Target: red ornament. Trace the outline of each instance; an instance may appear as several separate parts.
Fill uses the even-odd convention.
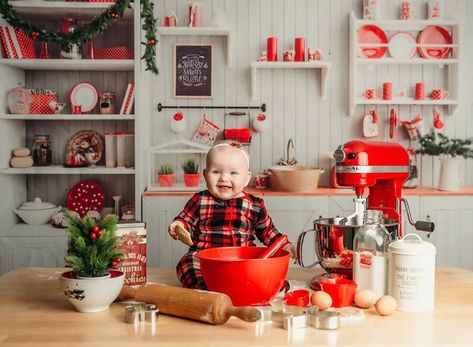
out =
[[[92,230],[94,233],[98,233],[100,231],[100,227],[99,229],[98,225],[94,225],[92,229]]]
[[[32,31],[31,36],[34,40],[39,36],[39,32],[33,32]]]
[[[101,230],[100,230],[96,233],[98,237],[101,237],[103,234]]]
[[[92,231],[89,235],[91,239],[95,240],[96,238],[97,240],[97,234],[93,232]]]
[[[147,42],[148,47],[149,46],[157,44],[155,43],[157,42],[153,39],[149,39]]]
[[[118,263],[116,261],[112,261],[111,264],[112,267],[115,267]]]

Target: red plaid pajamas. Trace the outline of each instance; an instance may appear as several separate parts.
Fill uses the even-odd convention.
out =
[[[242,197],[228,200],[217,199],[206,190],[195,194],[187,203],[182,212],[174,219],[184,223],[185,227],[191,232],[194,243],[179,261],[176,268],[178,277],[183,287],[201,289],[207,289],[201,274],[199,259],[194,256],[200,250],[210,248],[226,246],[255,246],[254,242],[257,237],[264,245],[268,246],[282,235],[274,225],[265,207],[263,200],[250,194],[246,194]]]

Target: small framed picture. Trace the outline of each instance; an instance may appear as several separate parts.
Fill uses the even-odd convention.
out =
[[[212,98],[213,87],[212,78],[213,48],[212,44],[175,44],[174,49],[174,98]]]

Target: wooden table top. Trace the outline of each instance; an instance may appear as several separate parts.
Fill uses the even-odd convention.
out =
[[[141,346],[145,345],[162,346],[247,346],[251,345],[272,346],[290,345],[305,346],[347,345],[380,346],[473,346],[473,272],[454,268],[438,268],[436,275],[436,307],[434,312],[420,313],[395,312],[392,316],[382,317],[376,314],[374,309],[364,310],[364,320],[354,325],[345,325],[334,331],[320,330],[310,327],[300,329],[286,330],[272,323],[248,323],[232,317],[225,325],[215,326],[160,314],[156,325],[145,323],[136,326],[124,323],[124,304],[116,303],[111,305],[110,310],[99,313],[80,313],[75,311],[61,291],[58,276],[65,269],[55,268],[26,268],[15,270],[0,277],[0,346],[55,346]],[[149,269],[149,281],[168,284],[178,284],[173,269]],[[287,278],[306,282],[321,269],[291,269]]]

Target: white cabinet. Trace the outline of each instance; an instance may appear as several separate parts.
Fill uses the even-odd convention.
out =
[[[437,250],[436,261],[436,266],[441,266],[456,267],[473,270],[473,196],[453,196],[449,197],[435,196],[430,197],[420,197],[420,205],[421,217],[424,219],[429,219],[435,223],[435,230],[427,240],[431,242],[435,245]]]
[[[355,110],[357,105],[375,106],[380,105],[390,105],[447,106],[450,114],[454,112],[458,105],[459,100],[459,22],[455,20],[358,20],[352,12],[350,18],[349,40],[350,46],[350,89],[349,94],[350,115],[354,115]],[[359,55],[360,49],[369,49],[390,48],[389,39],[390,35],[400,32],[407,32],[415,37],[429,26],[439,26],[446,29],[452,38],[452,44],[430,44],[414,43],[416,49],[420,48],[451,48],[451,55],[441,59],[429,59],[415,56],[411,58],[395,58],[391,57],[388,49],[382,58],[366,58]],[[364,26],[374,26],[380,28],[388,38],[388,43],[359,43],[357,31]],[[425,100],[414,100],[413,85],[418,82],[423,82],[425,86]],[[383,82],[391,82],[393,87],[393,98],[389,100],[383,100],[381,90]],[[440,100],[433,100],[430,96],[431,89],[448,89],[448,96]],[[374,99],[367,99],[363,97],[363,89],[376,89],[378,96]],[[410,72],[411,79],[401,78]]]
[[[18,222],[13,210],[26,201],[31,201],[37,196],[56,205],[65,206],[68,190],[77,182],[87,179],[95,180],[105,189],[105,207],[113,207],[112,195],[122,195],[121,204],[136,203],[136,217],[141,220],[141,193],[146,186],[145,179],[133,168],[106,168],[103,163],[105,152],[96,168],[63,168],[66,145],[70,137],[80,130],[92,129],[102,134],[106,132],[135,132],[135,167],[139,168],[144,159],[142,147],[147,141],[148,117],[134,117],[139,114],[150,115],[152,105],[142,101],[148,98],[142,94],[149,92],[150,78],[145,72],[145,63],[141,61],[142,39],[140,16],[140,1],[136,1],[124,12],[124,17],[107,30],[93,38],[95,50],[115,46],[125,46],[134,51],[134,59],[108,59],[104,60],[86,59],[77,60],[57,59],[60,47],[50,42],[49,49],[52,59],[0,59],[0,72],[2,76],[0,106],[0,137],[3,145],[0,151],[0,188],[2,196],[0,235],[3,249],[13,252],[8,245],[25,244],[21,257],[16,255],[10,258],[14,267],[23,265],[20,258],[28,259],[25,255],[28,249],[32,251],[31,259],[36,259],[36,253],[29,244],[45,245],[45,249],[52,249],[57,240],[51,238],[49,225],[35,227],[37,232],[31,242],[24,236],[18,236],[27,225]],[[78,18],[81,24],[85,24],[98,16],[113,4],[108,3],[13,1],[11,3],[26,20],[53,31],[58,31],[60,18]],[[69,99],[69,92],[77,83],[84,81],[93,83],[99,91],[114,91],[116,96],[116,108],[118,113],[129,82],[136,85],[134,113],[127,115],[113,114],[101,115],[98,106],[89,114],[72,114]],[[6,97],[9,89],[19,85],[29,88],[51,89],[57,92],[58,101],[68,103],[62,114],[54,115],[9,114]],[[33,136],[37,134],[50,134],[53,165],[23,169],[10,168],[11,150],[21,147],[31,147]],[[46,264],[39,255],[37,265],[55,265],[56,260]],[[58,259],[62,257],[63,250],[58,251]],[[56,240],[47,247],[49,240]],[[2,18],[0,25],[6,25]],[[83,48],[85,54],[87,44]]]

